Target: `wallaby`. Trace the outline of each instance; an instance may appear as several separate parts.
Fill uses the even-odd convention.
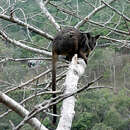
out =
[[[97,35],[94,37],[91,36],[90,33],[85,33],[81,32],[77,29],[69,27],[70,28],[66,28],[59,32],[55,37],[52,44],[52,91],[56,91],[56,63],[58,59],[58,55],[63,55],[67,57],[65,59],[70,61],[74,55],[74,54],[78,54],[78,57],[83,58],[86,64],[87,64],[87,61],[89,54],[94,48],[96,44],[96,40],[98,39],[100,35]],[[53,113],[56,114],[57,114],[57,109],[55,104],[53,107]],[[57,123],[56,122],[56,116],[54,116],[53,119],[53,124]],[[57,97],[56,96],[56,94],[53,94],[53,98]]]

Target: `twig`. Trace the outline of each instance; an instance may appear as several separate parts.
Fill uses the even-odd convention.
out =
[[[93,8],[95,9],[96,7],[92,4],[89,2],[87,1],[89,0],[85,0],[85,2]]]
[[[40,104],[25,117],[24,120],[21,121],[20,124],[15,127],[15,130],[17,130],[21,128],[24,124],[26,122],[36,115],[37,114],[42,111],[47,109],[49,107],[55,105],[53,104],[57,104],[65,99],[74,95],[81,92],[82,91],[86,89],[91,85],[93,84],[98,80],[102,78],[102,76],[101,76],[96,79],[88,83],[87,86],[83,87],[84,88],[79,89],[73,93],[64,94],[60,95],[55,98],[51,98],[50,100],[46,100],[46,101]]]
[[[19,104],[21,104],[21,105],[26,102],[35,97],[36,96],[41,96],[45,94],[52,94],[56,93],[57,94],[61,94],[62,93],[62,89],[61,91],[46,91],[38,93],[35,94],[30,96],[31,97],[28,97],[20,102]],[[8,114],[10,114],[8,113],[13,111],[10,109],[4,113],[0,115],[0,118],[2,118]],[[51,82],[49,83],[48,83],[42,91],[44,90],[48,90],[46,89],[52,85],[52,82]],[[63,75],[57,79],[56,82],[57,82],[65,77],[67,75]]]
[[[79,28],[84,25],[82,24],[86,24],[84,23],[88,22],[89,19],[95,14],[102,9],[106,7],[106,5],[102,5],[96,8],[87,16],[82,20],[75,25],[75,28]],[[108,3],[111,3],[117,0],[112,0]]]
[[[114,29],[110,27],[105,25],[106,24],[101,24],[97,22],[95,22],[89,19],[87,19],[87,22],[92,24],[95,25],[105,28],[109,30],[111,30],[117,33],[122,34],[129,35],[129,32],[121,31],[123,30]],[[55,7],[59,10],[65,13],[75,17],[81,20],[82,21],[85,19],[81,16],[79,16],[75,13],[77,12],[73,12],[66,9],[60,7],[55,4],[54,4],[51,2],[48,3],[52,5]]]
[[[54,25],[58,32],[59,31],[61,30],[61,28],[57,22],[56,22],[54,18],[49,12],[45,6],[45,5],[42,0],[36,0],[40,7],[42,11],[46,16],[50,22]]]
[[[20,89],[24,87],[38,79],[43,76],[49,73],[49,71],[50,73],[52,69],[48,69],[48,70],[35,77],[34,77],[26,82],[21,84],[21,85],[18,86],[8,90],[4,92],[6,94],[17,89]],[[60,68],[68,66],[66,65],[62,65],[60,66],[59,66],[56,68]]]
[[[10,22],[16,23],[21,26],[26,27],[28,27],[28,29],[46,38],[50,40],[53,40],[53,36],[52,36],[49,34],[37,28],[36,28],[33,26],[22,21],[15,17],[12,18],[14,19],[10,19],[10,17],[6,15],[2,14],[0,14],[0,18]]]
[[[21,43],[22,42],[17,41],[14,39],[13,39],[10,38],[6,35],[7,34],[2,31],[0,31],[0,34],[4,39],[17,46],[23,48],[27,50],[41,54],[47,55],[50,56],[52,55],[51,52],[50,52],[43,50],[38,49],[31,47],[30,47],[26,45]]]
[[[101,2],[111,9],[119,15],[121,16],[126,20],[130,22],[130,18],[129,18],[125,15],[116,9],[109,5],[111,3],[108,4],[102,0],[101,1]]]
[[[39,57],[41,58],[23,58],[19,59],[9,58],[5,58],[0,61],[0,65],[2,63],[5,63],[9,61],[18,62],[32,60],[53,60],[50,58],[45,58]]]
[[[50,1],[49,4],[53,6],[59,10],[67,14],[74,15],[76,16],[74,17],[78,17],[76,13],[76,12],[68,10],[59,6],[55,4]]]
[[[24,116],[28,115],[29,111],[28,111],[21,105],[15,101],[11,98],[9,97],[5,94],[1,92],[0,93],[0,102],[4,104],[8,107],[12,109],[13,110],[22,117],[26,117]],[[41,130],[49,130],[44,126],[43,126],[37,118],[33,118],[27,122],[29,123],[29,124],[36,129]],[[15,129],[14,127],[13,130]]]
[[[88,22],[94,25],[95,25],[108,29],[120,34],[130,35],[129,34],[129,32],[124,31],[112,28],[108,26],[101,24],[97,22],[91,21],[93,20],[88,20]]]
[[[126,44],[125,45],[129,43],[130,43],[129,39],[128,41],[124,40],[119,40],[108,37],[104,36],[101,36],[101,38],[109,40],[113,42],[117,42],[122,44]]]

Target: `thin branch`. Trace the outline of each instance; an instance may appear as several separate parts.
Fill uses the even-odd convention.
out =
[[[75,15],[75,18],[77,16],[78,17],[75,11],[71,11],[61,7],[62,6],[59,6],[55,4],[50,1],[49,4],[53,6],[58,9],[58,10],[63,12],[67,14],[74,15]]]
[[[28,111],[22,106],[11,98],[9,97],[5,94],[1,92],[0,93],[0,102],[2,103],[13,110],[22,117],[26,117],[29,113],[29,111]],[[42,125],[38,119],[34,118],[30,119],[28,122],[31,126],[37,130],[49,130],[44,126]]]
[[[123,17],[126,21],[130,22],[130,18],[129,18],[125,15],[116,9],[109,5],[111,3],[108,4],[102,0],[101,1],[102,3],[111,9],[119,15]]]
[[[126,27],[127,27],[129,34],[130,36],[130,27],[128,25],[127,21],[124,19]]]
[[[21,43],[22,42],[17,41],[14,39],[9,38],[4,32],[0,30],[0,34],[3,38],[4,39],[17,46],[23,48],[27,50],[41,54],[47,55],[50,56],[52,55],[51,52],[45,51],[46,50],[41,50],[36,48],[30,47],[26,45]]]
[[[108,29],[120,34],[130,35],[129,34],[129,32],[124,31],[112,28],[103,24],[101,24],[97,22],[91,21],[93,20],[88,20],[88,22],[94,25],[95,25]]]
[[[14,19],[10,19],[10,16],[4,15],[5,14],[0,14],[0,18],[13,23],[17,23],[19,25],[24,27],[28,27],[28,29],[46,38],[50,40],[53,40],[53,36],[52,36],[49,34],[41,30],[36,28],[31,25],[24,22],[15,17],[12,18]]]
[[[26,122],[32,118],[32,117],[37,116],[35,115],[42,111],[47,109],[55,104],[57,104],[65,99],[74,95],[81,92],[86,89],[91,85],[95,83],[97,81],[103,77],[101,76],[96,79],[88,83],[87,86],[83,87],[84,88],[79,89],[76,91],[72,93],[71,92],[69,93],[60,95],[55,98],[51,98],[50,100],[47,100],[35,107],[34,110],[33,110],[25,117],[23,121],[19,122],[21,123],[15,127],[15,130],[17,130],[21,128],[24,124]]]
[[[104,36],[101,36],[101,38],[109,40],[113,42],[117,42],[122,44],[126,44],[125,45],[130,43],[130,41],[128,40],[119,40],[108,37]]]
[[[121,20],[121,15],[117,23],[113,29],[115,30],[120,24]],[[105,36],[109,36],[113,31],[111,31]]]
[[[113,87],[101,86],[93,86],[86,89],[87,90],[99,89],[104,88],[113,89]]]
[[[52,60],[52,58],[45,58],[39,57],[41,58],[22,58],[18,59],[10,58],[5,58],[0,61],[0,64],[5,63],[9,61],[18,62],[32,60]]]
[[[20,102],[19,104],[22,105],[24,103],[25,103],[31,99],[37,96],[41,96],[47,94],[55,94],[53,93],[57,94],[61,94],[64,92],[60,91],[45,91],[43,92],[37,93],[33,95],[32,95],[29,97],[28,97]],[[10,109],[4,113],[0,115],[0,118],[2,118],[11,112],[13,111]],[[42,91],[44,90],[48,90],[46,89],[49,88],[52,84],[52,82],[51,82],[49,83],[48,83]],[[57,79],[56,82],[57,82],[65,77],[67,75],[63,75]]]
[[[46,16],[50,22],[54,25],[58,32],[59,31],[61,30],[61,28],[57,22],[56,22],[54,18],[49,12],[45,6],[45,2],[44,4],[42,0],[36,0],[36,1],[39,5],[42,11]]]
[[[12,84],[6,81],[0,80],[0,83],[5,84],[10,86],[14,86],[14,84]]]
[[[16,127],[15,126],[14,123],[10,120],[9,119],[10,126],[11,124],[12,130]]]
[[[95,9],[96,7],[92,4],[89,2],[87,1],[89,0],[85,0],[85,2],[93,8]]]
[[[89,19],[99,11],[104,8],[106,7],[106,5],[102,5],[96,8],[87,16],[82,20],[75,25],[75,28],[79,28],[85,24]],[[111,0],[109,3],[109,4],[115,1],[117,0]]]
[[[105,28],[109,30],[111,30],[117,33],[122,34],[129,35],[129,32],[121,31],[123,30],[114,29],[110,27],[105,25],[106,24],[101,24],[97,22],[91,21],[93,20],[88,19],[88,22],[94,25],[95,25]],[[79,16],[75,13],[77,12],[73,12],[66,9],[62,8],[51,2],[48,3],[55,7],[59,10],[65,13],[75,17],[81,20],[81,21],[85,20],[81,17],[83,16]]]
[[[20,89],[24,87],[38,79],[52,71],[52,69],[48,69],[48,70],[42,73],[35,77],[34,77],[26,82],[21,84],[21,85],[18,86],[10,89],[4,92],[6,94],[17,89]],[[57,68],[67,67],[67,65],[60,65],[62,66],[58,66]]]

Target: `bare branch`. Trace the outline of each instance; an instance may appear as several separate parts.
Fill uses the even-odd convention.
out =
[[[95,9],[96,7],[92,4],[89,2],[87,1],[89,0],[85,0],[85,2],[93,8]]]
[[[104,36],[101,36],[101,38],[109,40],[113,42],[117,42],[123,44],[128,45],[130,42],[129,40],[119,40],[108,37]]]
[[[96,79],[88,83],[87,86],[83,87],[84,88],[79,89],[76,91],[72,93],[63,94],[56,97],[57,98],[52,98],[49,100],[47,100],[40,104],[35,107],[34,110],[31,111],[18,126],[15,127],[15,130],[17,130],[23,126],[25,122],[26,122],[32,118],[37,114],[42,111],[48,109],[49,107],[55,105],[53,104],[57,104],[65,99],[74,95],[81,92],[86,89],[90,87],[89,86],[93,84],[98,80],[102,78],[102,76],[101,76]]]
[[[91,23],[91,24],[99,26],[105,28],[109,30],[111,30],[117,33],[122,34],[129,35],[129,32],[127,32],[120,30],[112,28],[108,26],[107,27],[105,22],[105,24],[101,24],[97,22],[93,21],[89,19],[88,20],[87,22]],[[62,8],[51,2],[48,3],[55,7],[59,10],[65,13],[73,16],[81,20],[81,21],[85,20],[81,17],[83,16],[79,16],[75,13],[77,12],[73,12],[66,9]]]
[[[58,9],[58,10],[70,15],[74,16],[79,18],[76,13],[75,11],[71,11],[61,7],[55,4],[50,1],[49,4],[53,6]]]
[[[110,86],[106,87],[108,86],[94,86],[87,88],[87,90],[98,89],[105,88],[112,89],[114,88]]]
[[[74,90],[74,92],[71,93],[71,92],[68,93],[68,92],[66,94],[62,94],[62,95],[57,96],[56,98],[51,98],[50,100],[47,100],[35,107],[34,110],[31,111],[24,119],[24,120],[20,122],[20,124],[19,125],[15,127],[15,130],[17,130],[20,128],[24,125],[24,123],[31,119],[33,117],[40,112],[47,109],[48,107],[53,106],[54,104],[56,104],[64,100],[65,99],[83,91],[83,90],[87,89],[91,85],[94,83],[98,80],[102,78],[102,76],[101,76],[93,81],[92,81],[89,83],[87,84],[88,85],[78,90]],[[78,73],[79,73],[79,75],[81,76],[83,72],[83,68],[82,69],[78,69],[75,66],[76,70],[75,69],[73,70],[75,74],[77,75],[77,78],[75,77],[76,79],[78,79]],[[78,70],[78,73],[75,73],[77,69]],[[72,64],[75,64],[75,63],[72,63]],[[75,62],[75,61],[74,62]],[[80,63],[81,63],[81,62]],[[80,67],[79,67],[80,68]]]
[[[5,63],[9,61],[18,62],[32,60],[52,60],[52,58],[45,58],[39,57],[41,58],[22,58],[18,59],[10,58],[5,58],[0,61],[0,64]]]
[[[52,82],[49,83],[45,86],[46,87],[41,90],[44,92],[37,93],[26,98],[19,103],[20,104],[22,105],[24,103],[37,96],[41,96],[47,94],[55,94],[53,93],[57,94],[61,94],[64,92],[58,91],[43,91],[46,90],[52,85]],[[0,115],[0,119],[1,118],[5,116],[8,114],[10,114],[8,113],[12,111],[10,108],[8,111]],[[65,77],[67,75],[63,75],[57,79],[56,82],[57,82]],[[57,75],[57,77],[58,77],[58,76]]]
[[[48,69],[48,70],[35,77],[34,77],[26,82],[21,84],[21,85],[18,86],[8,90],[5,92],[4,93],[6,94],[17,89],[18,89],[22,88],[31,83],[43,76],[49,73],[49,71],[50,73],[52,69]],[[60,68],[68,66],[66,65],[61,65],[63,66],[59,66],[56,68]]]
[[[126,20],[124,18],[125,23],[129,33],[130,35],[130,29]]]
[[[22,21],[17,18],[13,17],[13,19],[9,18],[11,17],[3,14],[0,14],[0,18],[13,23],[17,23],[19,25],[24,27],[28,27],[28,29],[46,38],[50,40],[53,40],[53,36],[52,36],[46,32],[43,31],[34,27],[33,26]]]
[[[4,104],[5,105],[10,108],[22,117],[24,117],[28,115],[29,113],[29,111],[28,111],[22,106],[12,99],[5,94],[1,92],[0,93],[0,102]],[[39,120],[35,118],[33,118],[28,121],[28,122],[31,126],[37,130],[47,130],[47,128],[41,124]]]
[[[36,1],[39,5],[42,11],[46,16],[50,22],[54,25],[58,32],[59,31],[61,30],[61,28],[57,22],[56,22],[54,18],[49,12],[45,6],[45,2],[44,4],[42,0],[36,0]]]
[[[91,13],[78,23],[75,25],[75,28],[81,28],[79,27],[83,26],[83,24],[84,24],[95,14],[102,9],[106,7],[106,5],[102,5],[94,9]],[[109,3],[109,4],[115,1],[117,0],[111,0]]]
[[[105,4],[105,5],[111,9],[119,15],[121,16],[126,20],[130,22],[130,18],[129,18],[122,13],[116,9],[109,5],[111,3],[108,4],[102,0],[100,1]]]
[[[20,41],[17,41],[14,39],[9,38],[3,31],[0,31],[0,36],[1,34],[3,38],[13,44],[19,47],[23,48],[27,50],[41,54],[47,55],[50,56],[52,55],[51,52],[50,52],[43,50],[38,49],[31,47],[28,46],[19,42]]]
[[[129,35],[129,32],[127,32],[120,30],[112,28],[103,24],[101,24],[97,22],[91,21],[93,20],[88,20],[88,22],[94,25],[95,25],[106,28],[107,29],[111,30],[117,33],[122,34]]]

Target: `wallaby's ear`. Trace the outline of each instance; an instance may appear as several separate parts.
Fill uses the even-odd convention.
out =
[[[96,41],[100,36],[101,35],[96,35],[95,37]]]
[[[82,32],[81,34],[89,39],[91,38],[91,34],[89,32],[87,33]]]

